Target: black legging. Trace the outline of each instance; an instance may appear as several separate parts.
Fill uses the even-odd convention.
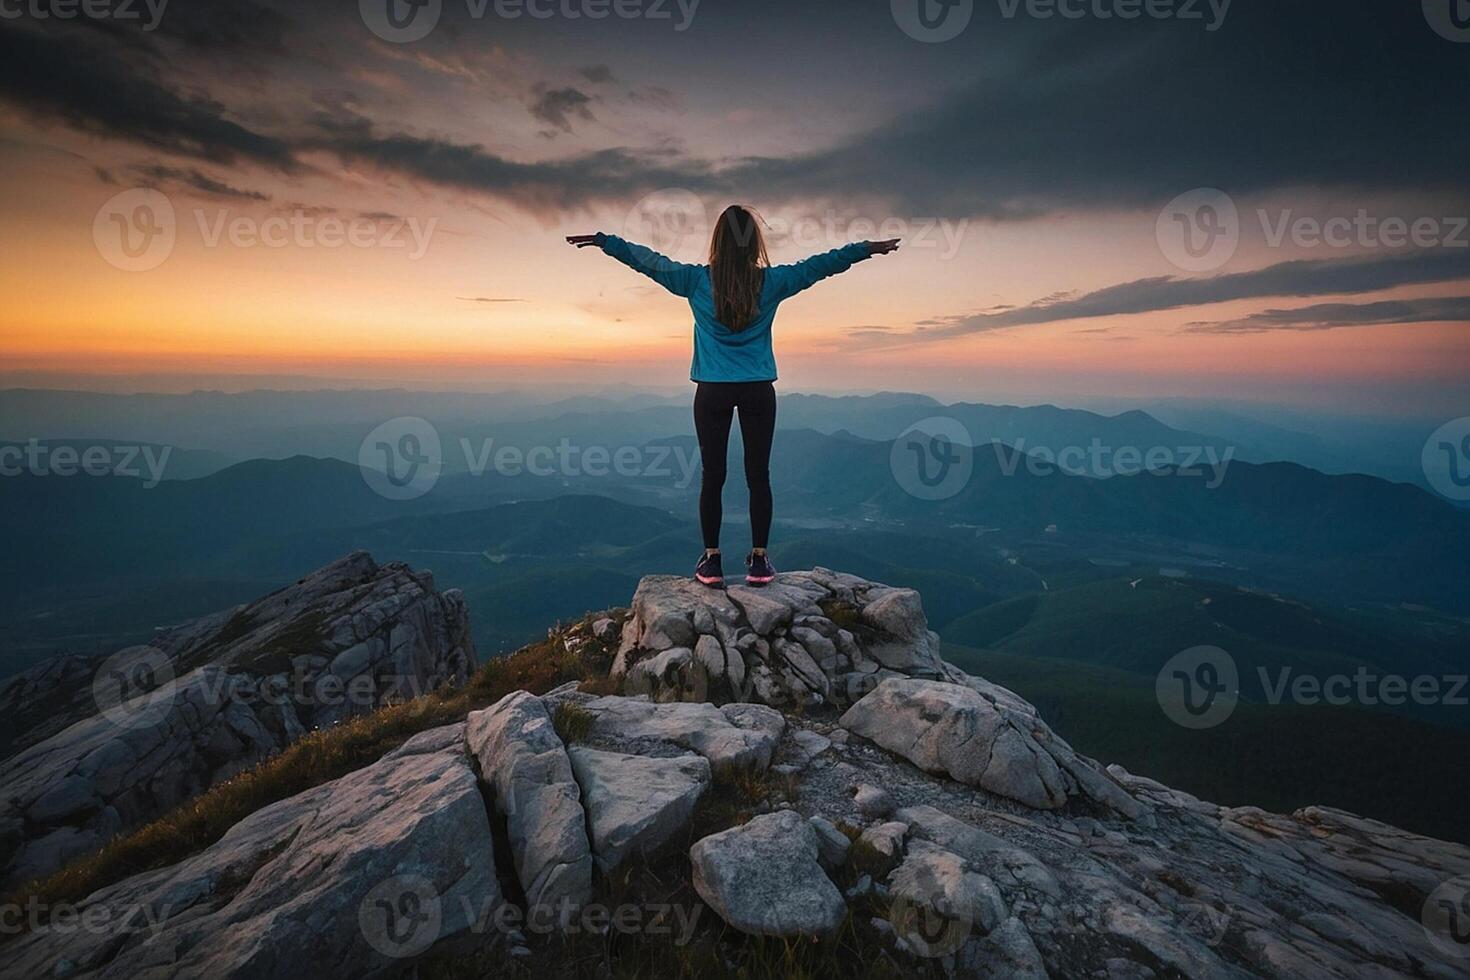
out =
[[[744,453],[744,466],[749,495],[750,518],[753,548],[767,547],[772,517],[772,495],[768,470],[776,417],[776,396],[773,382],[764,381],[727,383],[700,382],[694,400],[694,421],[700,448],[703,474],[699,509],[704,544],[707,549],[718,548],[722,516],[722,489],[726,478],[728,441],[734,412],[738,409]]]

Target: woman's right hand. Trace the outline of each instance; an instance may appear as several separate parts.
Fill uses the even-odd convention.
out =
[[[890,239],[892,240],[874,241],[869,241],[865,243],[868,248],[870,256],[887,254],[898,250],[901,239]]]
[[[580,248],[591,246],[596,246],[598,235],[594,234],[592,235],[574,235],[566,237],[566,241],[575,247]]]

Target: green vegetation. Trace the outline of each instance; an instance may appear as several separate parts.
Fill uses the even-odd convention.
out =
[[[711,786],[699,803],[692,820],[691,842],[725,829],[745,823],[757,814],[774,808],[780,802],[795,802],[797,793],[795,779],[752,765],[726,765],[717,767],[712,772]]]
[[[944,657],[962,669],[1015,691],[1036,706],[1043,718],[1078,751],[1222,805],[1253,805],[1279,813],[1314,804],[1334,806],[1439,838],[1470,843],[1470,831],[1461,816],[1470,804],[1470,783],[1445,775],[1460,772],[1470,749],[1470,733],[1399,716],[1356,708],[1240,703],[1225,723],[1208,730],[1188,730],[1171,723],[1157,704],[1153,677],[1077,661],[971,649],[945,644]]]
[[[321,653],[323,648],[323,633],[327,620],[326,611],[318,609],[308,611],[292,620],[288,625],[273,637],[269,643],[252,657],[240,661],[235,665],[249,672],[262,676],[291,672],[294,658]]]
[[[1361,666],[1377,675],[1452,677],[1470,672],[1470,628],[1464,621],[1325,608],[1268,593],[1210,581],[1147,577],[1106,579],[1055,591],[1014,598],[961,616],[942,631],[947,642],[1035,659],[1056,659],[1114,668],[1144,677],[1151,686],[1159,669],[1175,654],[1195,646],[1212,645],[1228,651],[1239,668],[1242,697],[1259,703],[1267,700],[1261,672],[1275,685],[1283,670],[1320,677],[1354,674]],[[1470,713],[1461,705],[1402,706],[1398,712],[1441,724],[1470,727]]]
[[[569,744],[581,743],[586,740],[595,719],[592,713],[572,702],[565,701],[558,703],[553,713],[553,727],[564,743]]]

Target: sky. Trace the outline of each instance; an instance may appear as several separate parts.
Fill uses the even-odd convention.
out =
[[[90,17],[57,0],[11,0],[0,6],[0,291],[0,375],[106,387],[105,375],[193,378],[239,375],[445,386],[631,384],[673,391],[687,382],[692,317],[682,301],[595,251],[568,248],[563,235],[603,231],[645,242],[683,261],[701,261],[713,216],[736,200],[760,211],[778,264],[865,238],[904,237],[898,254],[872,259],[784,304],[775,331],[783,387],[811,391],[913,390],[976,401],[1070,404],[1087,399],[1224,398],[1340,410],[1453,416],[1470,413],[1470,129],[1463,121],[1470,41],[1445,0],[1360,3],[1284,0],[782,0],[369,0],[316,4],[189,0],[96,4]]]

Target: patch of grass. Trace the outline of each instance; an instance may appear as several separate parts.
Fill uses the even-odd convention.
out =
[[[462,691],[446,696],[435,694],[347,720],[333,728],[311,732],[275,756],[214,787],[150,823],[110,841],[100,851],[76,861],[47,878],[31,883],[5,898],[5,902],[22,901],[33,895],[48,905],[79,901],[98,889],[138,873],[174,863],[216,842],[230,827],[257,810],[367,765],[417,732],[461,719],[468,707]]]
[[[291,672],[294,658],[323,653],[323,632],[328,618],[324,610],[313,609],[297,617],[253,656],[243,659],[237,664],[240,668],[262,675]]]
[[[713,770],[710,787],[701,800],[691,821],[692,841],[747,822],[758,813],[773,810],[778,802],[795,801],[796,783],[794,779],[751,764],[718,766]]]
[[[854,881],[863,874],[868,874],[874,882],[883,882],[896,864],[894,857],[886,855],[871,844],[860,837],[853,840],[847,856],[845,867],[851,871]]]
[[[552,977],[579,980],[665,980],[761,980],[793,977],[802,980],[900,980],[904,978],[939,980],[945,976],[938,961],[921,961],[893,952],[870,922],[888,915],[887,903],[870,897],[857,899],[835,935],[820,939],[805,937],[780,939],[745,935],[728,926],[694,891],[687,846],[653,858],[631,861],[595,881],[593,903],[606,910],[636,908],[640,927],[627,933],[611,928],[603,936],[584,930],[565,936],[526,934],[531,957],[509,960],[504,946],[484,942],[474,949],[445,949],[418,967],[420,980],[472,980],[488,976],[535,980]],[[746,772],[725,771],[725,790],[759,794],[761,781]]]
[[[0,903],[25,903],[31,895],[50,906],[76,901],[132,875],[175,863],[217,842],[229,828],[256,811],[370,764],[417,733],[462,720],[469,712],[487,707],[513,691],[524,690],[540,695],[568,681],[584,679],[588,667],[582,659],[567,649],[564,639],[578,625],[509,655],[486,662],[463,687],[446,689],[351,718],[333,727],[308,733],[278,754],[203,793],[148,824],[113,839],[100,850],[75,861],[45,879],[33,881],[0,898]]]
[[[839,627],[854,633],[861,629],[868,629],[867,625],[863,622],[860,609],[854,604],[833,598],[819,600],[818,604],[826,617]]]
[[[585,742],[595,719],[594,715],[579,705],[569,701],[561,701],[556,707],[553,713],[553,726],[564,743],[573,744]]]
[[[219,631],[207,642],[179,661],[175,668],[177,674],[181,675],[197,667],[210,662],[219,651],[247,635],[258,626],[245,608],[241,608],[235,612]]]
[[[581,692],[600,696],[607,695],[616,695],[621,693],[622,685],[620,681],[610,676],[589,677],[580,683],[578,688]]]

